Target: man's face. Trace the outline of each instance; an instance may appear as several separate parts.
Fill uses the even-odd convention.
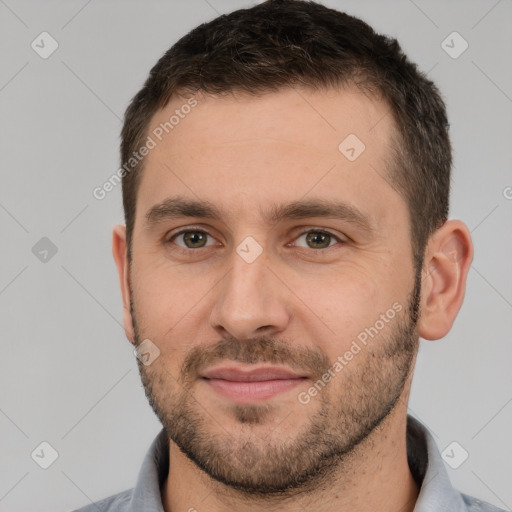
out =
[[[325,475],[373,431],[408,392],[407,382],[417,346],[416,326],[411,317],[418,298],[419,286],[415,279],[406,202],[386,181],[392,118],[385,104],[371,99],[353,90],[322,92],[295,91],[290,89],[256,98],[244,96],[222,98],[199,95],[194,109],[183,109],[186,100],[175,99],[152,119],[149,135],[179,109],[181,121],[150,150],[138,192],[130,278],[136,345],[149,338],[161,353],[149,366],[138,363],[146,393],[168,435],[190,459],[214,478],[244,491],[264,493],[292,488]],[[169,197],[206,203],[220,212],[218,220],[187,210],[173,216],[153,213],[150,223],[145,214]],[[269,217],[291,203],[311,203],[309,208],[295,208],[295,215]],[[336,213],[325,217],[313,204],[341,204]]]

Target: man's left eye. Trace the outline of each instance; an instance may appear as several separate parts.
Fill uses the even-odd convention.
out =
[[[333,234],[326,231],[318,230],[311,230],[305,232],[298,236],[296,240],[298,240],[305,236],[305,242],[309,246],[305,248],[318,249],[325,249],[333,245],[337,242],[341,242],[341,240]],[[332,245],[331,242],[336,242]]]

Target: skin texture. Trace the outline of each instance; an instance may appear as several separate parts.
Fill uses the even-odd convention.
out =
[[[132,267],[128,266],[124,225],[113,228],[113,252],[120,277],[126,336],[136,346],[148,338],[161,352],[150,365],[138,364],[148,399],[170,438],[170,471],[161,493],[166,512],[186,510],[307,510],[410,511],[419,492],[408,468],[405,440],[407,405],[419,337],[436,340],[448,332],[463,301],[466,277],[473,255],[468,228],[460,221],[447,221],[429,240],[422,269],[414,269],[406,202],[387,181],[386,166],[393,121],[385,104],[353,90],[313,91],[288,89],[258,97],[235,94],[223,98],[199,94],[197,106],[148,154],[137,198]],[[200,376],[207,370],[224,364],[244,369],[271,365],[291,369],[305,378],[298,385],[268,399],[240,403],[219,394]],[[315,217],[267,222],[264,214],[274,205],[309,199],[341,201],[362,212],[368,228],[346,219]],[[170,196],[206,201],[223,211],[219,220],[183,216],[147,226],[145,216],[149,209]],[[365,150],[352,162],[337,147],[351,133],[365,144]],[[153,118],[148,134],[186,101],[176,97]],[[345,355],[372,325],[372,335],[351,358]],[[252,237],[262,252],[250,263],[236,249],[241,247],[253,254],[256,246],[245,237]],[[316,393],[308,391],[331,368],[329,382]],[[332,370],[339,357],[345,357],[341,371]],[[186,227],[189,235],[172,236]],[[329,231],[324,239],[317,231]]]

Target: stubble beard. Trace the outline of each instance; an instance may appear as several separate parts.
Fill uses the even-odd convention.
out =
[[[265,430],[265,424],[272,415],[279,415],[285,424],[288,414],[293,419],[293,412],[282,411],[270,403],[250,405],[230,404],[230,421],[238,428],[222,429],[220,415],[216,416],[217,423],[195,399],[193,390],[195,370],[214,360],[234,360],[250,364],[262,362],[312,368],[320,377],[332,364],[324,353],[311,350],[301,350],[280,340],[264,337],[242,342],[232,339],[224,339],[214,346],[193,348],[187,354],[177,381],[161,363],[146,367],[138,360],[139,370],[147,398],[169,437],[188,458],[213,479],[249,497],[267,498],[297,495],[326,484],[332,477],[333,471],[347,468],[356,449],[392,412],[399,402],[411,372],[418,346],[417,321],[419,316],[420,276],[417,272],[415,287],[409,298],[409,304],[401,316],[394,319],[308,404],[302,405],[296,400],[293,407],[308,407],[307,420],[293,429],[293,436],[280,434],[279,426]],[[132,301],[136,346],[145,338],[139,333]]]

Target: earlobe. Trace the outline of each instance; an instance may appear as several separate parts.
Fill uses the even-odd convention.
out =
[[[432,235],[427,246],[424,260],[421,305],[421,314],[418,325],[419,334],[423,339],[433,340],[441,338],[449,332],[453,324],[463,302],[467,276],[473,257],[473,247],[469,230],[465,224],[457,220],[448,221]]]
[[[133,325],[133,321],[131,313],[131,301],[129,267],[127,254],[126,227],[123,225],[118,225],[114,227],[112,235],[112,252],[117,267],[123,304],[123,323],[127,339],[133,344],[135,340],[135,334]]]

